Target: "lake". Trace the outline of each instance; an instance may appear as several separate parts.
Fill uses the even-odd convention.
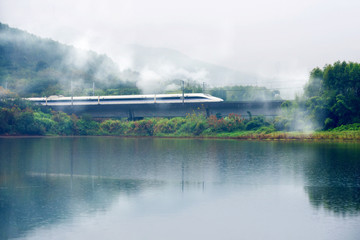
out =
[[[360,239],[360,143],[288,142],[145,138],[93,137],[40,137],[36,138],[0,138],[0,239],[142,239],[171,240],[182,239],[327,239]]]

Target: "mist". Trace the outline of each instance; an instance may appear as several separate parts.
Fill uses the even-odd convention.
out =
[[[74,91],[84,95],[84,89],[92,88],[94,83],[99,88],[103,89],[108,88],[117,88],[121,86],[135,86],[135,83],[137,74],[130,70],[120,70],[118,64],[104,54],[101,55],[91,51],[78,48],[49,39],[40,38],[32,34],[1,24],[0,29],[0,43],[2,54],[2,69],[0,79],[0,85],[18,93],[22,96],[26,96],[29,94],[57,94],[60,90],[65,94],[69,94]]]
[[[146,48],[174,50],[194,60],[221,68],[216,70],[202,66],[195,69],[174,62],[164,63],[164,67],[170,66],[180,71],[185,70],[185,76],[207,71],[206,78],[190,77],[214,86],[237,85],[264,86],[274,89],[279,89],[284,98],[291,99],[301,92],[308,79],[308,75],[311,70],[339,60],[358,61],[360,33],[351,26],[359,26],[360,20],[357,11],[360,7],[360,2],[355,0],[339,1],[316,0],[268,1],[262,0],[250,1],[191,1],[187,0],[175,3],[162,0],[148,1],[141,0],[103,1],[96,0],[91,2],[80,0],[75,2],[67,0],[59,2],[51,2],[43,0],[20,1],[2,0],[0,4],[0,21],[45,38],[50,38],[65,44],[107,55],[117,63],[120,74],[127,75],[129,81],[137,81],[137,74],[127,74],[122,71],[136,71],[140,77],[139,87],[146,92],[152,91],[149,87],[158,82],[160,85],[169,78],[169,74],[163,72],[162,68],[137,63],[144,61],[143,54],[126,50],[125,46],[135,44]],[[152,83],[145,83],[150,71],[157,78]],[[97,78],[100,82],[104,77],[104,72],[100,71]],[[163,56],[161,51],[155,55]],[[225,67],[228,71],[223,71]]]

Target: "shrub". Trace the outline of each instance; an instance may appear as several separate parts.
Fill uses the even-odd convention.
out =
[[[360,129],[360,123],[355,123],[353,124],[344,125],[334,128],[335,129],[331,129],[331,131],[359,131]]]
[[[27,109],[27,110],[24,111],[19,113],[16,117],[15,124],[15,131],[20,134],[40,135],[42,135],[45,133],[44,129],[39,126],[35,121],[33,112]]]
[[[77,121],[76,125],[78,134],[83,135],[98,135],[99,133],[99,125],[101,125],[97,122],[92,120],[90,120],[87,118],[81,118],[81,119]]]
[[[205,122],[199,122],[201,121],[197,122],[194,129],[193,130],[193,134],[197,136],[201,134],[206,128],[206,126]]]
[[[240,117],[242,116],[237,114],[232,113],[230,114],[229,114],[227,118],[224,119],[227,121],[227,131],[242,130],[245,128],[244,121],[244,119]]]
[[[240,115],[234,114],[229,114],[229,116],[227,117],[218,119],[216,116],[210,116],[207,120],[208,125],[212,132],[222,132],[226,131],[227,132],[231,132],[235,130],[243,130],[245,126],[244,125],[243,120]]]
[[[56,123],[55,121],[51,119],[51,114],[47,114],[42,112],[34,112],[34,119],[37,125],[38,125],[43,129],[44,133],[54,133],[53,130]]]
[[[11,110],[4,108],[0,108],[0,134],[5,133],[11,133],[12,129],[13,124],[14,126],[15,119],[14,114]]]
[[[176,130],[174,125],[170,120],[166,119],[157,119],[156,123],[154,125],[154,134],[165,133],[174,133]]]
[[[285,118],[281,117],[277,117],[274,122],[274,126],[277,131],[289,131],[291,127],[290,127],[291,125],[289,120]]]
[[[126,124],[119,120],[106,120],[101,123],[100,124],[100,128],[102,133],[107,134],[114,135],[123,134],[125,131],[125,126]]]
[[[276,131],[277,130],[273,127],[275,126],[263,126],[259,128],[255,131],[258,133],[268,134]]]
[[[264,120],[266,119],[262,116],[256,116],[258,117],[253,117],[253,119],[247,122],[245,126],[245,129],[248,130],[256,130],[261,127],[264,126],[268,126],[272,125],[268,122]]]
[[[197,123],[196,122],[186,121],[180,128],[177,132],[178,133],[193,133],[193,132],[195,128]]]
[[[53,132],[54,132],[60,135],[72,135],[77,133],[75,124],[74,119],[73,119],[68,115],[62,112],[52,112],[52,120],[56,122],[56,123],[53,127]]]
[[[130,123],[129,126],[128,130],[126,132],[127,134],[145,136],[153,136],[154,130],[154,126],[155,122],[154,119],[143,119],[145,120],[141,120],[133,122]]]

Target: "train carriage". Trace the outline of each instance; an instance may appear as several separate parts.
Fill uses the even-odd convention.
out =
[[[223,100],[219,98],[206,94],[200,93],[189,93],[184,95],[180,94],[162,94],[140,95],[130,95],[108,96],[88,96],[74,97],[54,96],[35,98],[27,98],[27,100],[34,102],[38,104],[50,106],[63,105],[86,105],[109,104],[150,104],[173,103],[195,103],[218,102],[222,102]]]

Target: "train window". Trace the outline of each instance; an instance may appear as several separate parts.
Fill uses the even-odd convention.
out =
[[[104,99],[100,98],[100,101],[137,101],[152,100],[153,102],[154,98],[118,98],[108,99]],[[97,102],[97,99],[96,100]]]
[[[185,99],[206,99],[208,98],[197,96],[185,96]]]
[[[47,100],[48,103],[55,102],[71,102],[71,98],[70,100]]]
[[[155,99],[160,100],[177,100],[181,98],[179,97],[158,97]]]

